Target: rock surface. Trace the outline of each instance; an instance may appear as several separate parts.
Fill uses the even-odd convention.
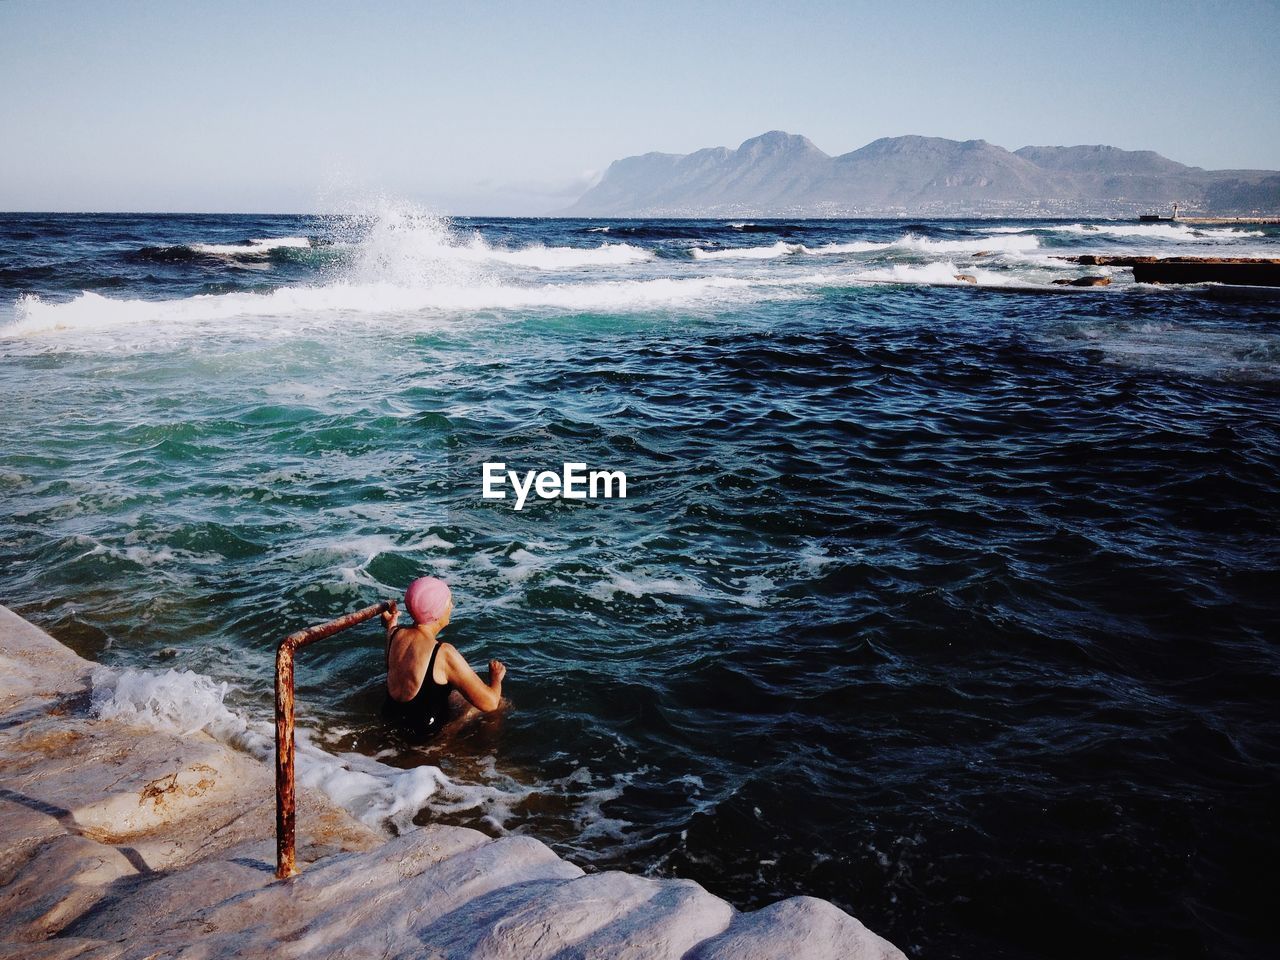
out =
[[[1179,256],[1160,258],[1152,256],[1102,255],[1088,254],[1082,254],[1071,256],[1060,256],[1053,258],[1084,265],[1100,265],[1129,266],[1154,263],[1193,265],[1246,264],[1258,264],[1280,266],[1280,258],[1214,257]]]
[[[1114,256],[1085,254],[1057,258],[1084,265],[1120,266],[1133,268],[1136,282],[1163,284],[1218,283],[1233,285],[1280,287],[1280,258],[1208,257],[1183,256],[1160,258],[1148,256]]]
[[[1053,280],[1052,283],[1056,285],[1079,287],[1094,287],[1111,285],[1112,281],[1111,278],[1102,276],[1084,276],[1072,279],[1063,278]]]
[[[90,664],[5,608],[0,607],[0,957],[48,960],[137,960],[159,957],[407,958],[675,960],[761,960],[765,958],[891,960],[904,954],[831,903],[801,896],[743,914],[691,881],[647,879],[618,872],[586,874],[531,837],[492,839],[472,829],[434,825],[388,840],[309,790],[301,793],[298,822],[302,875],[286,882],[274,879],[274,781],[267,766],[202,734],[179,736],[89,715]]]

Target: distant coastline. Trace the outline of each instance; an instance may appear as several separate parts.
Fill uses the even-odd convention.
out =
[[[1207,170],[1182,164],[1150,151],[1129,151],[1106,145],[1026,146],[1012,152],[985,141],[916,136],[884,137],[850,153],[831,157],[803,136],[771,131],[743,142],[737,149],[707,148],[688,154],[647,153],[614,161],[599,182],[560,214],[567,216],[647,217],[722,217],[887,218],[891,217],[1042,218],[1127,217],[1179,204],[1184,213],[1220,216],[1264,216],[1280,213],[1280,170]]]

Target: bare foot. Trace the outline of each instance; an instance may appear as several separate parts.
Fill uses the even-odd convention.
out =
[[[489,667],[491,683],[501,683],[505,676],[506,672],[506,666],[500,661],[495,659],[490,661]]]

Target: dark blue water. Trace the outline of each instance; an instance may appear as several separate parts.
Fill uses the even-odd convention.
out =
[[[331,753],[376,756],[395,796],[394,770],[435,764],[457,784],[409,813],[542,838],[585,865],[691,877],[743,908],[802,893],[831,899],[915,956],[1265,956],[1276,948],[1268,868],[1276,858],[1280,735],[1280,306],[1215,290],[1142,288],[1114,269],[1112,287],[1065,293],[1048,282],[1082,270],[1051,257],[1074,252],[1277,255],[1275,230],[1023,222],[439,221],[387,210],[369,218],[0,215],[1,599],[84,653],[114,666],[164,670],[157,651],[176,647],[181,664],[234,685],[227,702],[249,719],[269,717],[272,645],[285,632],[396,593],[420,572],[446,577],[458,598],[450,639],[477,665],[496,655],[508,663],[511,710],[423,750],[380,726],[381,645],[374,629],[310,650],[298,677],[302,721]],[[494,459],[528,470],[575,460],[628,473],[627,500],[512,504],[480,499],[480,464]]]

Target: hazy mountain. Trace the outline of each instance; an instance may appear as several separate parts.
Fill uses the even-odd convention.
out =
[[[1176,176],[1203,171],[1166,158],[1152,151],[1128,151],[1106,145],[1084,145],[1072,147],[1025,146],[1013,153],[1045,170],[1071,174],[1110,176]]]
[[[1179,163],[1151,151],[1128,151],[1108,146],[1028,146],[1012,152],[982,140],[959,141],[917,136],[883,138],[842,156],[828,156],[805,137],[774,131],[746,140],[738,149],[708,148],[686,155],[651,153],[614,161],[600,182],[563,213],[578,216],[1085,215],[1126,214],[1180,203],[1183,210],[1237,215],[1280,212],[1280,171],[1208,171]]]
[[[853,206],[907,207],[913,210],[936,204],[957,201],[965,203],[995,203],[1017,201],[1040,196],[1051,189],[1051,177],[1036,165],[984,140],[954,141],[941,138],[908,136],[881,139],[833,160],[829,178],[817,200]]]

